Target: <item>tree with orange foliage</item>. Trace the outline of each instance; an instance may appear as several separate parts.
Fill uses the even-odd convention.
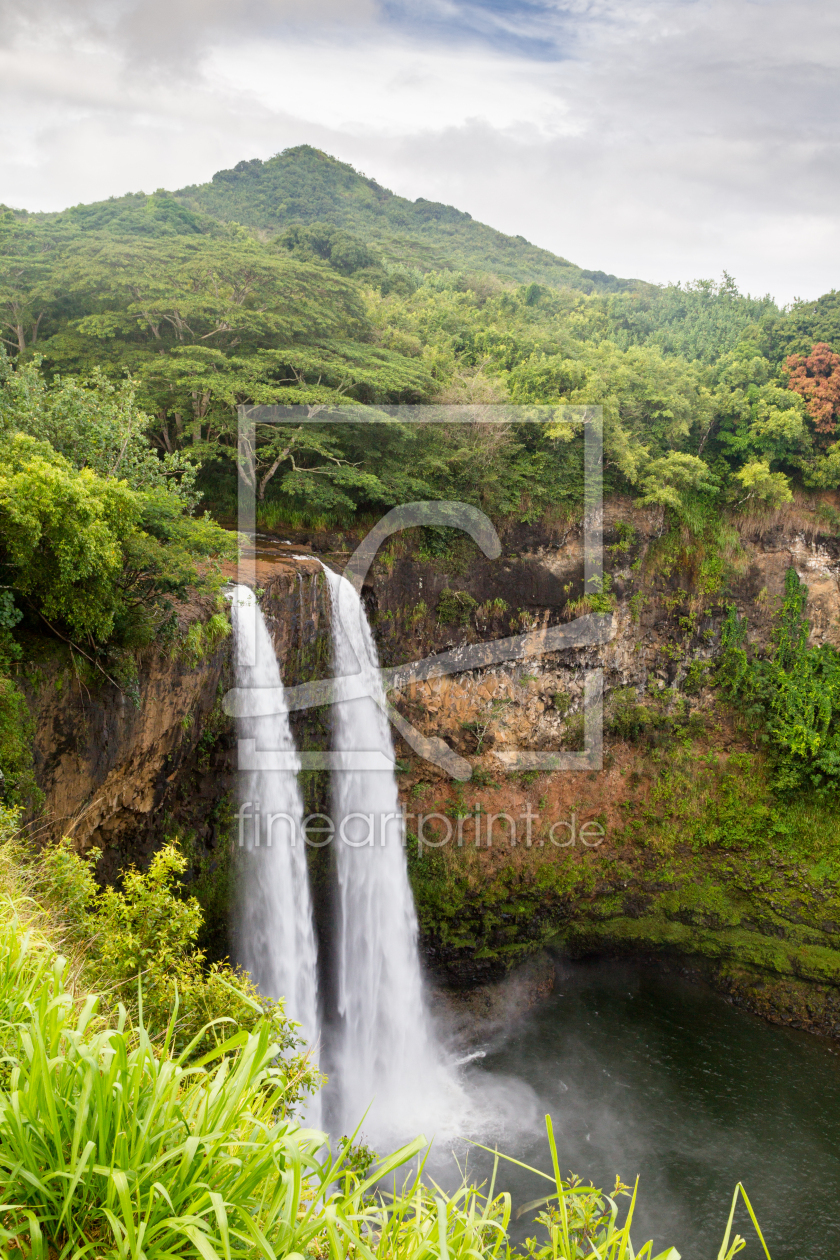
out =
[[[785,366],[788,376],[788,387],[802,396],[806,401],[806,408],[817,433],[826,436],[835,434],[837,418],[840,414],[840,355],[834,353],[828,344],[821,342],[813,345],[810,355],[791,355],[786,359]]]

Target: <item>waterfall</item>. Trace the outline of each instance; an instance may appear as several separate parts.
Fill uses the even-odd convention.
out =
[[[287,1016],[300,1023],[303,1040],[317,1052],[320,1033],[318,1010],[317,955],[303,831],[303,804],[297,780],[299,762],[292,738],[281,676],[273,642],[259,605],[250,588],[237,585],[231,593],[235,656],[236,684],[245,701],[237,724],[240,741],[239,805],[236,843],[241,847],[237,896],[236,962],[249,972],[258,989],[269,998],[284,998]],[[265,694],[271,688],[276,699],[274,713],[257,717],[259,698]],[[249,691],[255,698],[252,713],[247,713]],[[310,1105],[308,1120],[315,1123]]]
[[[362,674],[367,695],[384,699],[376,651],[360,598],[350,582],[324,566],[331,596],[334,680],[333,741],[336,759],[331,788],[338,889],[337,996],[340,1021],[334,1055],[340,1132],[352,1132],[370,1106],[363,1128],[365,1136],[378,1143],[405,1138],[431,1125],[437,1127],[454,1118],[460,1089],[451,1071],[443,1065],[427,1013],[418,953],[418,924],[407,872],[395,771],[342,767],[342,754],[377,753],[395,761],[388,720],[373,698],[343,699],[344,680]]]

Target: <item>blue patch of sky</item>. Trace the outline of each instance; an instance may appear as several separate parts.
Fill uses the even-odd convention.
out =
[[[466,3],[459,0],[385,0],[382,11],[387,27],[430,43],[465,44],[482,44],[503,53],[540,61],[558,61],[575,57],[581,25],[596,7],[585,3],[547,3],[542,0],[485,0],[481,3]]]

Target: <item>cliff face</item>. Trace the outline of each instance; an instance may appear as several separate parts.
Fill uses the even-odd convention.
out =
[[[604,507],[604,567],[609,592],[615,597],[609,642],[594,654],[555,654],[549,663],[583,667],[595,662],[606,670],[606,687],[680,686],[692,661],[710,659],[716,652],[721,619],[730,605],[749,620],[749,640],[762,649],[768,647],[783,595],[786,572],[792,565],[809,588],[808,615],[811,621],[811,641],[840,646],[840,539],[814,529],[813,518],[793,510],[776,512],[759,523],[749,523],[725,541],[728,554],[715,558],[703,544],[686,540],[682,549],[664,549],[660,513],[635,510],[630,503],[614,499]],[[476,641],[561,625],[588,611],[583,595],[582,533],[579,526],[559,524],[552,529],[522,526],[510,529],[502,539],[503,553],[498,560],[488,560],[467,540],[443,561],[391,554],[379,559],[364,590],[385,664],[400,664],[421,654],[457,649]],[[729,572],[715,591],[711,578],[717,562]],[[459,605],[450,595],[469,597]]]
[[[803,804],[798,821],[778,811],[767,786],[761,748],[707,684],[728,605],[748,616],[752,641],[767,649],[791,563],[808,586],[812,641],[840,645],[840,544],[798,509],[778,514],[725,539],[726,555],[697,543],[667,543],[658,515],[613,502],[605,507],[605,565],[613,608],[603,644],[557,646],[556,632],[588,612],[582,597],[581,532],[572,525],[508,530],[500,559],[488,561],[465,539],[434,555],[396,540],[378,557],[363,591],[386,669],[450,652],[460,672],[438,676],[392,674],[390,700],[421,737],[441,739],[474,767],[471,781],[459,784],[397,737],[401,792],[410,819],[409,861],[427,960],[442,982],[458,988],[493,979],[547,944],[568,953],[631,951],[695,970],[765,1016],[840,1037],[840,905],[830,852],[839,819],[835,806]],[[134,693],[79,679],[68,659],[57,656],[29,675],[29,698],[37,721],[36,768],[46,799],[45,825],[55,833],[70,831],[79,845],[105,848],[100,874],[111,879],[127,861],[143,861],[173,828],[190,831],[203,852],[217,851],[229,834],[235,738],[220,701],[231,680],[231,638],[202,654],[162,650],[141,661]],[[295,548],[270,547],[257,566],[256,582],[288,685],[329,675],[329,603],[319,561]],[[602,668],[605,690],[603,768],[547,772],[512,763],[510,754],[582,750],[585,677]],[[292,716],[300,747],[326,747],[329,714],[312,709]],[[519,657],[466,669],[470,649],[523,636]],[[357,539],[311,539],[332,567],[341,569]],[[303,782],[308,809],[325,808],[328,784],[313,772]],[[327,865],[313,865],[316,906],[329,919]],[[184,610],[184,635],[207,612]]]
[[[588,611],[582,596],[581,531],[559,525],[552,531],[517,528],[504,537],[503,558],[489,562],[467,542],[442,560],[392,553],[379,559],[365,592],[386,666],[447,652],[465,660],[471,644],[526,633],[536,654],[449,676],[400,682],[390,699],[422,735],[442,738],[474,764],[472,780],[459,786],[401,743],[402,794],[412,818],[409,856],[428,962],[447,983],[459,986],[496,978],[519,959],[548,943],[567,953],[626,952],[654,956],[702,973],[738,1001],[770,1018],[840,1038],[840,899],[831,854],[840,819],[836,806],[823,802],[777,804],[769,791],[762,746],[709,685],[709,664],[719,649],[721,624],[731,605],[749,620],[749,638],[760,651],[769,649],[790,566],[808,586],[812,642],[840,645],[840,543],[814,526],[814,515],[793,508],[730,533],[717,548],[663,536],[661,517],[615,501],[604,508],[605,569],[614,604],[607,643],[540,652],[554,630]],[[604,769],[545,773],[513,760],[516,753],[582,750],[584,683],[589,670],[604,670]]]
[[[148,652],[137,662],[136,676],[120,688],[101,675],[81,674],[70,654],[58,650],[26,675],[28,697],[35,721],[34,759],[37,781],[45,796],[43,813],[35,825],[40,840],[70,835],[81,852],[93,846],[103,848],[102,877],[110,880],[127,861],[143,862],[162,841],[163,828],[188,777],[196,794],[190,813],[210,815],[216,794],[210,785],[216,777],[221,749],[214,748],[222,728],[219,700],[228,676],[229,638],[197,653],[184,644],[188,625],[207,621],[209,610],[200,606],[181,610],[182,637],[167,649]]]

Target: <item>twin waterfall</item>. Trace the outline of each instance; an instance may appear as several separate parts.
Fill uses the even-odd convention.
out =
[[[401,817],[394,770],[362,767],[369,752],[372,766],[395,758],[384,702],[375,647],[359,595],[347,580],[325,567],[332,608],[334,699],[332,715],[333,768],[331,779],[335,931],[332,949],[332,1011],[319,998],[317,950],[303,830],[303,805],[297,781],[298,763],[284,700],[272,706],[283,712],[239,718],[239,739],[255,741],[240,765],[239,842],[244,849],[237,910],[237,959],[267,996],[286,998],[286,1013],[297,1022],[329,1080],[324,1096],[325,1122],[334,1134],[352,1133],[361,1122],[366,1138],[381,1145],[406,1138],[453,1115],[461,1090],[444,1063],[428,1020],[417,948],[417,921],[406,869]],[[272,688],[279,699],[284,694],[271,638],[256,600],[248,587],[236,587],[232,595],[238,689]]]

